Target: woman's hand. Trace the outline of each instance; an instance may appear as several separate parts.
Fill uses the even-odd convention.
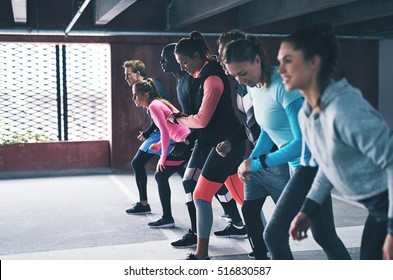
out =
[[[176,123],[174,122],[175,120],[175,118],[173,114],[169,115],[167,118],[167,122],[168,122],[172,124]]]
[[[141,141],[145,141],[146,139],[143,134],[143,131],[139,131],[139,133],[137,137],[137,139]]]
[[[159,172],[163,172],[165,168],[165,165],[160,162],[158,162],[156,167],[156,171]]]
[[[249,176],[251,172],[250,164],[250,160],[247,159],[243,161],[238,168],[238,171],[237,171],[239,179],[243,182],[247,182],[249,178]]]
[[[165,163],[162,162],[162,158],[160,156],[160,160],[159,158],[156,168],[156,172],[163,172],[165,168]]]
[[[154,143],[150,145],[149,149],[154,152],[158,152],[161,148],[161,144],[159,143]]]
[[[297,240],[299,241],[308,237],[307,232],[307,231],[311,224],[311,220],[304,213],[300,212],[295,216],[295,217],[292,222],[289,230],[289,234],[292,238],[293,240]]]
[[[174,124],[178,124],[177,119],[182,117],[186,117],[187,115],[182,112],[175,112],[173,113],[167,117],[167,121],[170,123]]]
[[[231,142],[230,142],[226,140],[226,141],[221,142],[217,144],[216,148],[216,152],[221,156],[224,157],[226,157],[227,153],[229,153],[231,150]]]
[[[383,259],[386,260],[393,260],[393,235],[389,233],[388,233],[385,240],[383,247]]]

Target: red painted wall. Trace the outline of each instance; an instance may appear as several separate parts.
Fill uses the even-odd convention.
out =
[[[65,142],[31,143],[25,144],[15,144],[0,146],[0,171],[4,172],[19,171],[39,171],[56,170],[79,169],[104,168],[110,167],[109,146],[109,141],[89,141],[77,142],[67,141]]]

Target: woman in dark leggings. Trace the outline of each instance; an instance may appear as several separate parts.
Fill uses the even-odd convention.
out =
[[[149,149],[155,152],[162,150],[161,155],[157,164],[155,176],[158,186],[160,198],[163,210],[163,216],[156,221],[148,223],[149,226],[154,228],[171,227],[175,226],[171,211],[170,194],[171,194],[168,180],[170,176],[176,172],[183,176],[186,163],[190,155],[191,151],[186,152],[180,157],[175,157],[171,155],[167,156],[169,148],[169,143],[170,139],[180,142],[185,140],[190,133],[189,129],[177,124],[170,124],[165,120],[171,114],[178,111],[171,103],[161,97],[156,88],[153,80],[147,79],[135,83],[132,88],[133,94],[133,99],[137,107],[143,107],[147,109],[160,132],[160,141],[150,145]]]
[[[139,193],[139,201],[126,210],[126,214],[146,214],[151,212],[150,205],[148,204],[147,191],[147,176],[145,166],[149,160],[150,160],[156,155],[160,155],[161,151],[154,152],[149,149],[150,145],[159,141],[160,141],[160,133],[152,120],[149,126],[145,131],[140,131],[137,137],[138,140],[143,141],[136,154],[132,160],[131,165],[134,171],[137,186]],[[145,64],[140,60],[130,60],[123,63],[125,81],[132,87],[136,82],[147,79]],[[169,96],[164,86],[158,81],[154,80],[155,85],[161,96],[167,100],[169,100]]]
[[[197,232],[196,219],[196,210],[192,195],[203,166],[204,159],[196,154],[189,162],[186,174],[183,179],[183,184],[186,194],[186,204],[190,218],[191,226],[187,233],[180,239],[171,243],[171,245],[177,248],[187,247],[196,245],[197,241],[196,232]],[[182,110],[185,114],[190,115],[198,112],[192,110],[190,94],[190,89],[193,79],[188,73],[182,70],[176,60],[174,53],[176,42],[165,46],[162,51],[161,56],[161,66],[164,72],[170,72],[177,78],[177,98],[181,106]],[[224,184],[218,191],[215,196],[224,210],[224,212],[231,220],[230,224],[225,229],[215,232],[216,236],[222,237],[239,238],[246,238],[246,230],[235,201]],[[178,149],[182,150],[189,145],[193,146],[198,135],[197,129],[190,129],[193,131],[187,138],[187,144],[183,143],[177,143],[173,153],[177,153]]]
[[[219,156],[215,150],[216,145],[225,140],[231,135],[242,129],[235,114],[232,104],[230,84],[220,64],[211,58],[211,54],[203,37],[199,32],[192,32],[188,38],[181,39],[177,44],[175,50],[176,59],[182,70],[187,71],[194,79],[190,91],[191,103],[193,114],[185,116],[180,114],[173,115],[172,121],[197,130],[198,135],[196,144],[186,171],[185,178],[190,178],[195,172],[194,162],[201,166],[202,173],[199,177],[196,187],[187,185],[187,181],[183,182],[191,191],[195,189],[193,196],[197,212],[197,232],[198,236],[196,254],[190,254],[187,259],[193,260],[204,259],[209,259],[208,252],[208,243],[213,219],[211,202],[213,197],[222,186],[224,182],[233,197],[238,200],[237,193],[243,193],[234,191],[233,181],[238,182],[236,171],[237,167],[240,163],[245,152],[245,143],[238,144],[226,157]]]

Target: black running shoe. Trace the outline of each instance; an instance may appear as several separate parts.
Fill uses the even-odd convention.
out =
[[[195,246],[197,243],[197,236],[190,228],[188,231],[182,238],[177,241],[171,243],[172,246],[176,248],[180,248],[189,247]]]
[[[147,223],[149,224],[147,225],[152,228],[168,228],[173,227],[175,226],[174,219],[167,219],[161,218],[156,221]]]
[[[231,223],[223,230],[214,232],[214,234],[216,237],[225,238],[236,238],[240,239],[243,238],[247,238],[247,232],[245,226],[240,227],[240,228]]]
[[[208,256],[206,256],[202,259],[198,258],[195,254],[190,253],[186,258],[186,260],[208,260],[212,259]]]
[[[254,259],[255,259],[255,254],[253,251],[249,253],[248,256],[249,258]],[[266,260],[271,260],[269,251],[267,254],[267,257],[262,259]]]
[[[151,212],[150,204],[145,206],[139,202],[138,202],[131,207],[131,208],[126,210],[126,213],[129,214],[147,214]]]

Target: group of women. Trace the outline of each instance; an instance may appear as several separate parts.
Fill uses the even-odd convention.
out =
[[[289,246],[289,236],[298,241],[306,237],[310,226],[314,239],[324,250],[328,259],[347,259],[351,258],[335,229],[330,191],[334,187],[347,198],[355,200],[365,205],[369,212],[361,242],[360,259],[393,259],[393,135],[390,128],[377,111],[362,98],[360,92],[345,80],[333,81],[339,53],[338,41],[331,26],[326,23],[303,29],[283,39],[278,54],[279,67],[271,67],[261,42],[258,38],[239,30],[234,30],[221,36],[218,42],[219,56],[215,60],[200,32],[192,32],[189,37],[181,39],[174,48],[174,55],[181,68],[192,77],[189,87],[188,98],[190,113],[186,114],[179,111],[171,104],[161,99],[151,81],[140,81],[133,86],[134,99],[148,109],[161,134],[161,142],[151,148],[163,150],[157,166],[157,173],[172,172],[172,167],[187,160],[188,155],[173,161],[165,157],[170,137],[175,141],[185,141],[191,130],[196,140],[186,170],[199,166],[201,173],[191,190],[192,199],[196,209],[197,248],[195,254],[190,254],[186,259],[195,260],[209,260],[208,248],[213,219],[211,202],[213,197],[224,183],[234,199],[240,204],[254,256],[259,259],[275,259],[294,259]],[[228,75],[234,77],[247,93],[259,131],[250,155],[244,160],[246,148],[244,138],[240,137],[246,131],[240,124],[232,106],[230,81]],[[266,227],[262,220],[261,213],[264,202],[269,195],[276,204],[274,212]]]

